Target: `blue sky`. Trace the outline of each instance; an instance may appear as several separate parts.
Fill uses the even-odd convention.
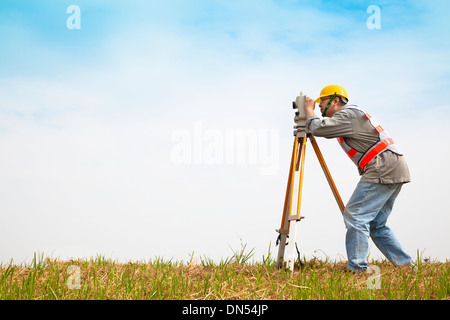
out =
[[[415,42],[415,45],[438,44],[446,46],[444,36],[449,27],[445,20],[445,2],[435,2],[431,8],[418,1],[377,2],[382,11],[382,32],[373,32],[364,27],[368,16],[365,9],[373,2],[363,1],[335,2],[331,1],[249,1],[239,2],[219,1],[166,1],[163,6],[160,1],[132,1],[125,4],[120,1],[97,2],[81,1],[76,2],[82,9],[82,29],[75,32],[64,27],[68,16],[64,11],[72,1],[43,1],[37,2],[7,1],[2,3],[2,41],[15,49],[2,52],[5,63],[18,72],[23,68],[30,72],[34,70],[44,73],[51,71],[47,59],[55,63],[70,63],[77,66],[98,63],[109,56],[104,47],[113,44],[115,50],[128,45],[119,36],[126,34],[131,45],[138,43],[145,45],[150,32],[162,35],[169,33],[185,38],[199,49],[222,50],[223,39],[229,40],[228,45],[237,47],[241,54],[260,59],[272,49],[291,49],[297,53],[312,55],[321,54],[322,45],[335,46],[335,50],[342,51],[352,50],[353,46],[360,47],[361,42],[366,46],[371,43],[396,37],[398,41],[411,41],[416,36],[423,37],[421,42]],[[243,37],[249,33],[257,39],[251,40]],[[242,46],[244,39],[248,47]]]
[[[3,223],[0,229],[0,261],[28,259],[36,250],[62,257],[108,254],[121,259],[148,259],[156,255],[186,259],[191,252],[216,258],[228,256],[242,239],[261,256],[275,237],[280,217],[292,140],[292,117],[291,102],[301,90],[315,97],[325,85],[337,82],[349,91],[350,101],[371,110],[395,137],[406,154],[414,181],[405,188],[392,221],[401,241],[413,255],[418,248],[440,259],[447,258],[449,216],[445,211],[445,182],[449,174],[441,170],[449,153],[441,146],[447,144],[450,134],[447,126],[449,105],[445,96],[450,84],[448,1],[191,1],[1,1],[0,12],[0,147],[4,152],[0,160],[0,206]],[[173,138],[184,131],[193,140],[200,127],[205,150],[216,137],[225,137],[234,130],[249,130],[257,134],[261,146],[271,141],[274,172],[270,175],[261,174],[261,165],[268,160],[258,153],[257,163],[237,164],[177,164],[171,156],[178,143]],[[307,183],[312,184],[303,210],[311,214],[301,233],[304,254],[310,258],[318,248],[334,258],[344,254],[344,228],[332,198],[322,198],[330,193],[314,160],[310,160]],[[320,140],[344,199],[348,199],[358,180],[357,171],[332,141]],[[69,30],[66,26],[67,6],[77,4],[81,11],[81,30]],[[378,5],[381,11],[381,30],[369,30],[366,25],[369,5]],[[426,158],[419,145],[435,145],[436,157]],[[433,218],[423,222],[422,215],[425,211]],[[424,132],[431,132],[434,138],[431,143]],[[272,141],[263,137],[275,131]],[[163,231],[170,226],[170,236]],[[426,234],[422,241],[416,234]]]

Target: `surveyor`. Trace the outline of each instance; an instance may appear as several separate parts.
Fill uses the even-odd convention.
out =
[[[397,266],[412,264],[412,259],[402,248],[391,229],[385,225],[393,207],[395,200],[404,184],[410,182],[410,173],[404,157],[392,138],[372,116],[355,105],[349,105],[347,91],[339,85],[330,85],[323,88],[318,98],[314,100],[309,97],[305,96],[306,127],[315,137],[336,138],[343,149],[356,165],[361,177],[343,212],[343,218],[347,230],[345,242],[348,260],[347,269],[353,272],[360,272],[367,269],[367,258],[369,247],[369,236],[378,248],[390,262]],[[319,106],[323,118],[318,117],[314,112],[316,102]]]

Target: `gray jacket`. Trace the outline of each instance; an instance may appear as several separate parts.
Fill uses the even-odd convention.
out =
[[[365,117],[363,112],[359,110],[344,107],[330,118],[326,117],[322,119],[315,115],[307,119],[306,124],[306,128],[316,137],[334,138],[343,137],[346,143],[356,150],[364,153],[372,146],[379,141],[379,134]],[[397,154],[389,150],[387,150],[377,155],[372,161],[370,161],[366,166],[363,171],[359,170],[361,177],[360,182],[368,182],[385,184],[398,183],[406,183],[411,181],[408,167],[403,155]]]

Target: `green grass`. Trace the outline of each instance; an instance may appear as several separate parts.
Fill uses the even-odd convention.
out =
[[[369,289],[368,282],[373,274],[353,274],[345,271],[346,262],[332,262],[315,258],[309,261],[303,260],[303,268],[296,268],[293,273],[276,269],[274,260],[270,256],[270,252],[259,261],[250,261],[253,257],[254,251],[245,252],[245,245],[239,251],[233,251],[233,256],[217,263],[206,257],[196,259],[192,252],[190,261],[165,261],[160,257],[144,262],[119,263],[100,255],[94,258],[62,261],[35,254],[34,258],[30,264],[16,265],[12,263],[0,266],[0,299],[30,299],[34,300],[73,299],[93,300],[116,299],[143,299],[168,300],[205,299],[209,300],[222,299],[269,299],[273,300],[296,299],[384,299],[395,300],[450,299],[449,275],[450,271],[450,262],[432,262],[417,256],[416,271],[409,267],[395,267],[387,261],[371,261],[380,268],[380,289]],[[74,272],[79,271],[79,285],[76,289],[77,273],[68,274],[69,266],[77,266]]]

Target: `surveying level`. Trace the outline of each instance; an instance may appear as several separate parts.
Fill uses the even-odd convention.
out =
[[[279,246],[277,261],[277,268],[285,267],[293,272],[295,259],[294,244],[296,247],[296,241],[297,223],[306,217],[300,215],[301,199],[305,160],[306,140],[309,138],[321,166],[342,214],[345,208],[320,150],[314,137],[306,128],[306,112],[304,106],[305,97],[302,91],[293,103],[293,109],[297,109],[294,119],[294,142],[292,154],[283,212],[280,229],[275,230],[280,234],[276,242]],[[291,210],[295,179],[295,173],[299,171],[298,192],[296,214],[292,214]],[[300,259],[300,255],[297,248],[299,263],[301,263]],[[286,262],[284,260],[286,255]]]

